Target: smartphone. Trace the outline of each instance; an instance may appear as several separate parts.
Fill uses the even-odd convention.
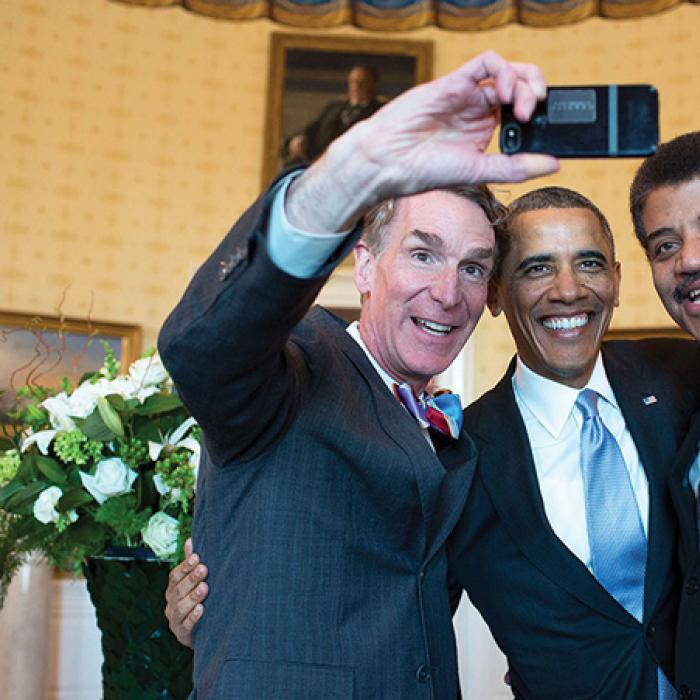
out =
[[[521,123],[514,116],[510,105],[503,106],[501,111],[500,148],[503,153],[537,152],[567,158],[620,157],[639,157],[654,154],[658,143],[658,92],[653,85],[551,86],[545,100],[539,103],[529,122]]]

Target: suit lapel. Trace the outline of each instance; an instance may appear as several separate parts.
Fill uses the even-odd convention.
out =
[[[673,547],[668,544],[675,541],[673,522],[668,493],[668,472],[661,466],[668,461],[668,455],[674,452],[675,432],[669,418],[672,411],[662,387],[634,361],[634,353],[627,353],[621,358],[603,346],[603,358],[607,375],[625,420],[627,428],[632,436],[649,484],[648,548],[645,585],[645,620],[654,609],[666,581],[673,557]]]
[[[556,585],[565,589],[584,603],[611,618],[626,623],[632,622],[633,618],[607,593],[579,559],[561,542],[552,529],[546,516],[525,425],[515,402],[511,381],[514,365],[513,361],[507,374],[495,388],[481,400],[479,414],[467,422],[467,430],[473,434],[480,453],[478,471],[504,526],[525,557]]]
[[[329,318],[326,325],[328,332],[333,335],[342,351],[356,368],[370,389],[375,405],[375,413],[382,428],[387,435],[405,455],[417,487],[425,530],[423,534],[426,562],[444,542],[461,512],[474,469],[475,451],[470,440],[464,436],[440,451],[440,457],[433,451],[413,417],[405,410],[388,389],[371,364],[364,351],[348,334],[342,324],[334,322]],[[452,490],[445,488],[448,481]]]
[[[476,447],[464,428],[458,440],[436,434],[433,438],[438,457],[444,469],[444,476],[440,484],[435,514],[429,526],[428,546],[426,561],[430,560],[444,543],[461,515],[476,468],[477,458]]]
[[[697,556],[698,548],[698,537],[696,517],[696,500],[686,481],[688,476],[689,469],[696,457],[700,440],[700,411],[693,416],[688,433],[679,451],[672,470],[670,483],[677,514],[681,525],[682,554],[687,563]]]

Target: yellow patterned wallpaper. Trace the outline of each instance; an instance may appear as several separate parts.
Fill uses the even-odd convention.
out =
[[[52,314],[64,295],[63,312],[82,317],[92,305],[92,317],[142,325],[147,346],[154,342],[159,326],[197,266],[259,190],[269,34],[283,29],[265,20],[240,23],[212,20],[176,9],[135,8],[102,0],[0,0],[0,253],[0,309]],[[699,62],[700,7],[684,5],[664,14],[639,20],[615,21],[592,19],[576,25],[548,30],[511,26],[487,32],[460,33],[428,29],[407,33],[406,39],[435,40],[435,74],[443,74],[482,49],[493,48],[512,59],[540,62],[552,83],[653,82],[660,88],[663,139],[699,127],[700,83],[694,74]],[[649,284],[646,264],[633,241],[626,211],[626,195],[635,162],[567,162],[555,181],[581,190],[599,204],[613,222],[624,269],[622,304],[615,323],[620,326],[659,325],[668,322]],[[500,376],[512,349],[504,323],[490,320],[477,332],[477,390],[484,391]],[[361,37],[360,30],[344,28],[327,33]],[[523,191],[519,186],[504,192],[506,199]]]

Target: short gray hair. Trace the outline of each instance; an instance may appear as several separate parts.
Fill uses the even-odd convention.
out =
[[[398,199],[390,198],[378,204],[365,215],[363,229],[362,240],[375,257],[381,255],[387,244],[387,230],[395,215]],[[498,227],[504,219],[507,209],[496,198],[488,186],[480,184],[478,185],[465,185],[446,188],[439,190],[457,195],[477,205],[483,212],[492,226]]]

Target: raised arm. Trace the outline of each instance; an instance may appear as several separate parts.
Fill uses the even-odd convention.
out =
[[[432,82],[416,87],[393,100],[367,120],[361,121],[335,141],[321,158],[294,183],[287,197],[287,210],[291,223],[310,231],[332,231],[348,229],[373,205],[385,199],[457,184],[484,182],[516,182],[557,171],[558,163],[553,157],[531,154],[508,155],[484,153],[497,124],[498,106],[512,102],[517,118],[528,120],[538,101],[546,96],[546,84],[540,69],[530,64],[510,63],[490,50],[481,54],[456,70]]]

